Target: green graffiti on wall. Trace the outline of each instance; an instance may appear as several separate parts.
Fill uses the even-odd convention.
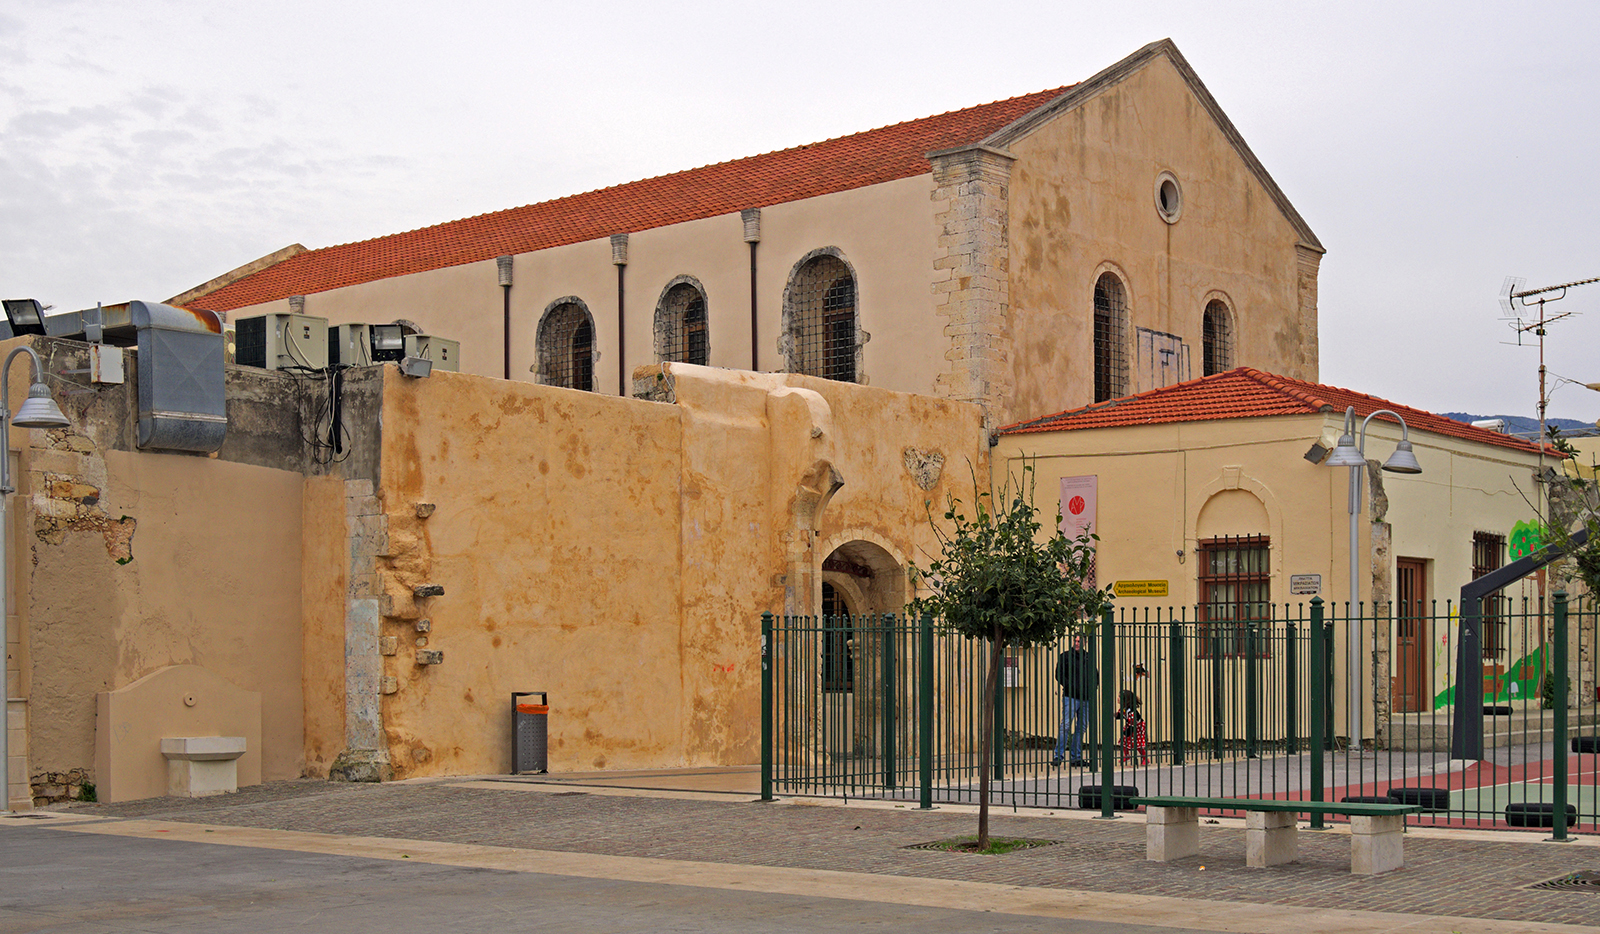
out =
[[[1508,545],[1509,558],[1513,561],[1529,556],[1541,548],[1546,537],[1544,527],[1538,522],[1519,521],[1513,525]]]

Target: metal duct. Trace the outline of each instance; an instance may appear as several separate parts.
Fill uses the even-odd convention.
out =
[[[221,449],[227,426],[224,385],[225,346],[220,319],[213,312],[178,308],[162,304],[134,301],[127,306],[137,334],[139,418],[138,423],[138,448],[210,453]]]

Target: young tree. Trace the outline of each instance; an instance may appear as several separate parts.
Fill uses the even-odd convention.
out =
[[[991,647],[981,717],[978,849],[989,847],[988,812],[995,693],[1006,648],[1055,644],[1066,632],[1086,624],[1092,627],[1110,598],[1084,583],[1095,550],[1093,535],[1069,541],[1061,531],[1059,510],[1052,531],[1043,538],[1034,499],[1034,467],[1024,462],[1022,478],[1008,477],[997,497],[974,489],[971,517],[955,497],[948,499],[943,525],[928,515],[941,549],[925,570],[912,565],[913,576],[927,592],[913,600],[908,608],[916,616],[931,615],[943,631],[986,641]]]

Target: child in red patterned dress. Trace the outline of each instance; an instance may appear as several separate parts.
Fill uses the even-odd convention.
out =
[[[1121,763],[1126,764],[1137,753],[1141,764],[1149,764],[1146,723],[1139,710],[1140,700],[1133,691],[1124,689],[1120,694],[1120,705],[1115,715],[1122,723],[1121,746]]]

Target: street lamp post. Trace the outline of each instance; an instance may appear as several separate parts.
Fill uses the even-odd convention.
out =
[[[1355,409],[1350,405],[1345,414],[1344,431],[1326,464],[1331,467],[1349,467],[1348,511],[1349,515],[1349,602],[1347,608],[1347,671],[1350,743],[1359,753],[1362,747],[1361,643],[1360,621],[1356,614],[1360,603],[1358,546],[1359,534],[1358,515],[1361,509],[1363,472],[1368,465],[1365,454],[1367,425],[1377,415],[1388,414],[1398,421],[1402,429],[1402,438],[1393,454],[1382,466],[1383,470],[1404,474],[1420,474],[1422,469],[1414,454],[1405,420],[1393,410],[1379,409],[1369,414],[1361,423],[1359,446],[1355,440]]]
[[[52,398],[50,391],[43,381],[43,366],[37,354],[31,347],[24,345],[13,349],[0,368],[0,442],[4,442],[0,455],[0,640],[5,647],[0,656],[9,654],[9,631],[8,542],[6,509],[9,495],[14,492],[9,466],[9,427],[13,425],[26,428],[55,428],[68,426],[68,421]],[[7,669],[4,684],[3,720],[0,724],[0,812],[10,811],[9,771],[9,678]],[[9,409],[9,372],[13,360],[24,351],[29,355],[32,365],[32,381],[27,398],[13,416]]]

